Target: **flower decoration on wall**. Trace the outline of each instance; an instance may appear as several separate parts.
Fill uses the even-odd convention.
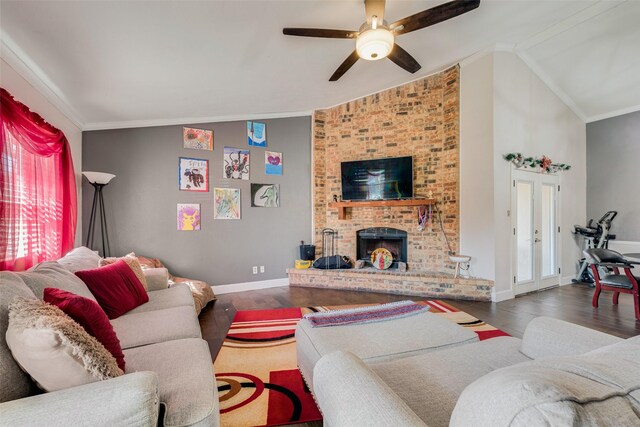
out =
[[[515,168],[526,168],[539,169],[540,172],[545,173],[555,173],[559,171],[564,171],[569,170],[572,166],[562,163],[553,163],[551,159],[544,155],[539,158],[529,157],[525,157],[520,153],[509,153],[503,156],[504,159],[514,164]]]

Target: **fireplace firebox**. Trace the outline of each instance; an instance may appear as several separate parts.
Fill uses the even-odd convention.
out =
[[[371,259],[371,255],[374,250],[378,248],[385,248],[393,255],[393,262],[390,269],[398,269],[398,262],[407,262],[407,232],[398,229],[386,227],[375,227],[359,230],[357,232],[357,258],[365,262],[367,266],[372,266]]]

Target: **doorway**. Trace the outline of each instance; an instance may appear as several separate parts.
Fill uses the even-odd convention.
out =
[[[560,188],[558,176],[520,170],[512,170],[512,191],[511,204],[513,239],[512,252],[513,291],[515,295],[531,292],[557,285],[560,281],[560,247],[559,206]]]

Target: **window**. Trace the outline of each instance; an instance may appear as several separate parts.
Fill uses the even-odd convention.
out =
[[[5,89],[0,89],[1,102],[0,133],[0,270],[24,270],[41,261],[57,259],[73,247],[76,224],[76,193],[73,166],[68,143],[63,133],[46,122],[38,115],[16,100]]]

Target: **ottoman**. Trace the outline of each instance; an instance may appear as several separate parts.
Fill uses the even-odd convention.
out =
[[[303,319],[298,322],[295,332],[298,366],[309,388],[313,391],[313,369],[317,361],[324,355],[339,350],[348,351],[355,354],[367,364],[397,359],[478,341],[477,334],[436,314],[426,312],[412,316],[379,322],[313,328],[308,320]]]

